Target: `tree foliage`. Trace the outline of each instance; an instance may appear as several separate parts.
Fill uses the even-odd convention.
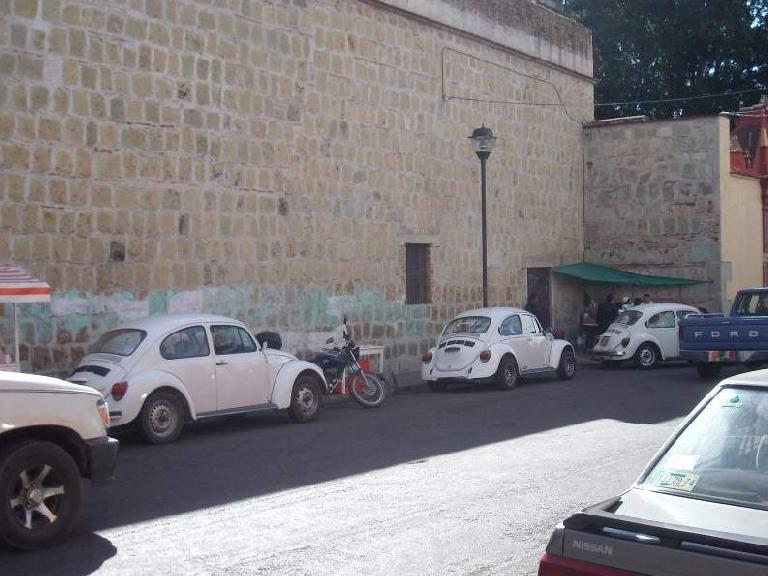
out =
[[[596,85],[595,98],[597,103],[682,99],[677,101],[595,107],[596,118],[607,118],[643,114],[659,118],[718,113],[754,103],[760,98],[760,92],[753,92],[709,98],[696,98],[705,95],[754,90],[768,91],[768,0],[562,0],[564,6],[593,31]]]

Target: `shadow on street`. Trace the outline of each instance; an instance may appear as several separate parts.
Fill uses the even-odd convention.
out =
[[[82,519],[69,541],[52,549],[27,555],[0,551],[0,574],[42,573],[35,566],[67,566],[54,573],[78,575],[91,573],[116,552],[113,545],[93,532],[231,503],[296,487],[311,485],[443,454],[452,453],[566,426],[604,419],[636,423],[657,423],[685,416],[714,384],[700,379],[689,366],[667,366],[648,372],[630,369],[606,369],[594,364],[580,364],[580,372],[573,381],[539,379],[526,381],[510,392],[491,388],[457,387],[442,393],[431,393],[422,386],[401,390],[378,409],[367,410],[350,401],[333,401],[316,421],[302,425],[293,424],[282,414],[222,418],[188,426],[178,442],[164,446],[146,446],[131,432],[118,434],[122,443],[116,481],[112,485],[86,490]]]

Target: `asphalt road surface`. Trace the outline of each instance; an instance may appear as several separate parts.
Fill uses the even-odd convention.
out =
[[[85,490],[83,516],[71,538],[55,548],[35,553],[0,552],[0,575],[55,575],[315,575],[534,574],[553,526],[568,514],[625,490],[679,421],[710,388],[689,366],[668,366],[649,372],[627,369],[611,370],[587,363],[573,381],[531,380],[508,392],[479,388],[460,388],[434,394],[421,387],[399,391],[382,408],[368,411],[347,400],[333,402],[314,423],[296,425],[280,414],[221,419],[190,426],[175,445],[145,446],[132,434],[121,434],[122,448],[117,480],[109,486]]]

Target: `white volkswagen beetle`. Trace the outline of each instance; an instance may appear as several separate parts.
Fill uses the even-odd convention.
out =
[[[443,390],[451,382],[493,382],[503,389],[514,388],[522,376],[554,374],[563,379],[570,379],[575,375],[576,364],[573,346],[566,340],[556,339],[549,333],[544,331],[536,317],[523,309],[502,307],[491,307],[464,312],[449,322],[443,331],[436,346],[422,356],[422,379],[427,382],[432,390]]]
[[[130,322],[106,333],[93,345],[68,380],[99,390],[109,402],[112,425],[136,424],[147,441],[158,444],[174,441],[181,432],[186,419],[196,420],[207,417],[270,410],[286,410],[295,421],[303,422],[313,418],[321,407],[321,395],[327,392],[327,385],[319,367],[280,350],[279,336],[273,333],[261,333],[255,339],[242,322],[223,316],[187,314],[183,315],[160,315]]]
[[[598,337],[593,349],[593,359],[599,360],[608,365],[631,360],[640,368],[647,369],[654,367],[660,360],[673,360],[679,358],[678,322],[691,314],[700,314],[699,310],[689,305],[670,303],[650,303],[631,307],[620,313],[606,331]]]

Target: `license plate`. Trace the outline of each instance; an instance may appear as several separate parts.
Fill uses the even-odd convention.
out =
[[[444,352],[448,353],[449,352],[456,352],[460,351],[460,348],[458,347],[446,347],[444,350]]]

